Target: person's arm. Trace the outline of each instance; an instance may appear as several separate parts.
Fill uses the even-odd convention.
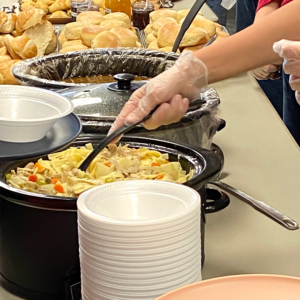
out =
[[[300,5],[300,0],[295,0],[278,9],[263,19],[236,34],[212,44],[208,47],[201,49],[194,53],[206,66],[208,71],[208,82],[211,83],[225,79],[246,71],[252,70],[261,66],[269,64],[275,61],[278,56],[272,49],[273,43],[281,39],[296,40],[300,40],[300,21],[299,17]]]
[[[254,23],[262,19],[279,8],[282,1],[278,0],[276,0],[266,1],[268,2],[267,4],[265,0],[260,0],[258,3],[258,7],[256,12],[255,17]]]

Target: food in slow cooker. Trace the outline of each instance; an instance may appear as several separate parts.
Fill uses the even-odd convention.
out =
[[[116,81],[113,77],[113,75],[97,75],[93,76],[77,77],[62,79],[64,80],[60,80],[61,82],[72,83],[98,83],[96,84],[105,83],[116,82]],[[138,76],[136,76],[134,80],[137,81],[141,81],[148,80],[152,79],[150,77]]]
[[[178,161],[170,162],[167,155],[147,148],[129,148],[128,145],[118,145],[112,144],[100,152],[92,162],[86,172],[80,171],[79,167],[82,162],[93,149],[92,144],[88,144],[84,147],[78,148],[72,147],[64,151],[47,155],[49,160],[39,159],[37,163],[30,162],[23,168],[17,168],[6,175],[7,184],[13,187],[27,191],[40,194],[72,197],[76,197],[85,191],[98,185],[123,180],[136,180],[140,179],[161,180],[180,183],[184,183],[193,177],[194,169],[187,172],[183,170],[181,165]]]

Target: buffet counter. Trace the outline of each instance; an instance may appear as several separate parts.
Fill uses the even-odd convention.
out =
[[[225,158],[225,164],[223,172],[223,181],[238,188],[256,198],[268,203],[300,223],[300,203],[298,199],[300,192],[300,186],[298,182],[300,165],[300,156],[298,147],[266,97],[254,79],[248,73],[212,85],[219,93],[221,100],[218,116],[226,120],[226,128],[215,136],[214,142],[220,146],[224,152]],[[225,210],[207,216],[205,244],[205,251],[206,257],[203,272],[203,279],[236,274],[257,273],[267,273],[300,276],[300,262],[299,258],[300,240],[300,230],[294,231],[289,231],[236,198],[230,195],[231,203]],[[0,288],[0,299],[14,300],[21,299]]]

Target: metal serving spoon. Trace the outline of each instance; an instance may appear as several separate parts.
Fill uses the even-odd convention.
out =
[[[221,173],[221,171],[217,178],[208,183],[214,185],[231,194],[237,197],[241,200],[252,206],[255,209],[278,223],[284,227],[290,230],[296,230],[299,228],[298,223],[289,217],[267,204],[261,201],[257,200],[243,192],[223,182],[218,180]],[[220,147],[214,144],[212,144],[211,150],[215,152],[221,161],[222,169],[224,164],[224,155]]]
[[[131,125],[123,125],[112,133],[104,138],[94,149],[86,158],[83,162],[79,167],[82,171],[86,171],[88,167],[94,158],[109,144],[114,140],[121,136],[138,125],[142,123],[151,118],[153,114],[159,106],[158,106],[150,112],[147,116],[135,123]],[[198,99],[189,103],[189,109],[187,110],[193,110],[199,108],[203,103],[204,105],[205,101],[200,99]]]

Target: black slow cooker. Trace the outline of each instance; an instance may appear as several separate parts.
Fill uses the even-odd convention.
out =
[[[24,167],[29,161],[37,161],[38,157],[24,160],[4,163],[0,167],[0,265],[1,285],[12,293],[31,300],[60,300],[79,299],[79,292],[76,297],[76,287],[80,286],[80,268],[79,264],[76,198],[50,196],[31,193],[8,186],[5,182],[5,175],[19,166]],[[170,160],[179,160],[186,172],[193,167],[195,171],[195,176],[185,184],[197,190],[201,196],[202,201],[201,226],[202,250],[202,265],[204,261],[204,235],[205,213],[217,211],[227,206],[229,202],[228,197],[214,190],[206,189],[206,183],[218,174],[221,169],[221,163],[216,154],[212,151],[184,144],[141,137],[123,137],[120,143],[125,143],[132,147],[146,147],[170,154]],[[96,145],[102,137],[91,134],[77,138],[72,146],[80,146],[90,142]],[[217,192],[218,201],[207,200],[207,193],[214,197]]]

